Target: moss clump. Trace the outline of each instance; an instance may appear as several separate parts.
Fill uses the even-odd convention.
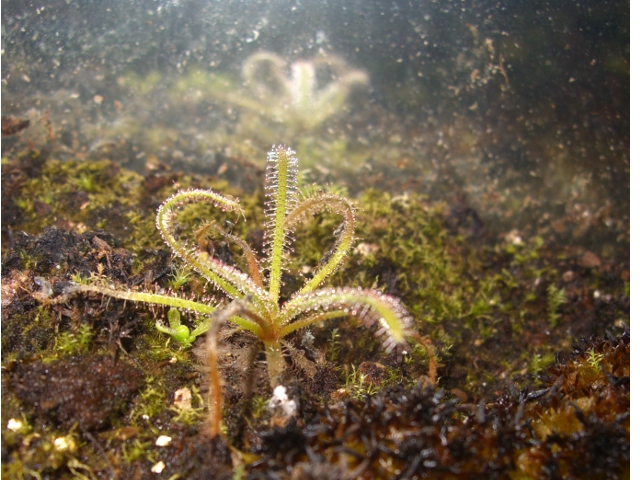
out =
[[[148,248],[156,248],[161,245],[161,239],[155,235],[155,216],[149,214],[166,198],[177,191],[176,185],[191,186],[193,179],[185,174],[150,174],[144,177],[132,171],[124,169],[109,161],[86,162],[76,161],[63,162],[48,158],[44,154],[33,152],[12,160],[6,159],[3,165],[2,187],[3,191],[3,219],[6,218],[12,230],[21,230],[30,234],[39,233],[51,226],[80,233],[87,231],[106,230],[119,233],[117,242],[124,247],[139,251]],[[225,181],[212,181],[214,187],[221,189],[228,189]],[[3,230],[3,247],[8,247],[11,242]]]

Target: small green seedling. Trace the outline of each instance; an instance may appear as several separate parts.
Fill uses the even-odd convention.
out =
[[[190,347],[197,337],[207,331],[209,327],[209,322],[205,321],[200,322],[192,332],[186,325],[182,325],[179,311],[175,307],[168,310],[167,318],[169,322],[169,327],[167,327],[160,322],[156,322],[156,328],[161,332],[170,335],[172,339],[185,348]]]

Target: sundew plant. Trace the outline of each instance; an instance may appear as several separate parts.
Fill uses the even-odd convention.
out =
[[[245,217],[239,201],[209,190],[196,189],[180,191],[165,201],[157,210],[157,228],[172,252],[226,294],[235,304],[232,315],[226,315],[225,319],[254,334],[264,345],[270,382],[274,388],[285,366],[282,348],[284,339],[295,331],[332,318],[350,316],[358,319],[368,326],[379,325],[374,335],[385,337],[383,344],[387,352],[404,345],[413,321],[398,299],[375,290],[359,288],[318,288],[343,262],[353,243],[355,228],[355,208],[349,199],[335,194],[318,192],[303,200],[298,189],[297,168],[298,161],[292,149],[277,145],[267,155],[264,250],[267,256],[261,262],[247,242],[227,231],[214,221],[209,221],[194,229],[191,238],[185,241],[178,238],[178,211],[188,204],[207,203],[226,212]],[[282,275],[291,251],[292,235],[295,229],[313,216],[322,213],[333,213],[342,217],[342,225],[336,233],[335,243],[306,284],[286,301],[281,300]],[[212,318],[219,306],[167,294],[120,289],[90,283],[73,285],[72,290],[78,292],[96,292],[110,297],[171,307]],[[246,264],[245,271],[214,257],[201,246],[200,239],[208,235],[217,235],[240,248]],[[195,332],[178,331],[179,324],[175,309],[169,317],[175,329],[169,329],[159,324],[159,328],[188,343],[197,335],[206,331],[210,322],[202,322]]]

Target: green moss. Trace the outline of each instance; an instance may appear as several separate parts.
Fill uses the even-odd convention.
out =
[[[144,442],[139,439],[135,439],[130,442],[124,443],[121,448],[123,462],[124,461],[127,465],[139,459],[145,459],[151,463],[155,463],[157,458],[156,454],[152,449],[153,442],[150,441]]]
[[[548,353],[544,355],[538,354],[533,354],[530,359],[529,366],[529,372],[533,375],[538,375],[545,370],[551,365],[555,362],[555,357],[552,353]]]
[[[163,184],[150,195],[148,189],[143,186],[143,177],[131,171],[123,169],[108,161],[86,162],[69,161],[63,162],[49,159],[43,165],[38,175],[26,181],[11,198],[22,214],[21,223],[12,227],[34,235],[54,223],[79,232],[100,229],[119,232],[118,240],[123,247],[139,252],[146,248],[158,248],[163,244],[156,232],[154,206],[176,191],[171,180]],[[185,187],[191,185],[191,177],[179,175],[175,180]],[[226,182],[216,182],[213,187],[227,189]]]
[[[44,354],[47,350],[54,342],[55,327],[52,323],[52,319],[51,312],[46,308],[41,306],[32,311],[12,316],[11,318],[3,321],[2,337],[3,357],[7,354],[11,353],[24,355],[25,354],[35,355]]]
[[[561,306],[567,302],[566,294],[563,289],[559,289],[553,285],[549,285],[547,289],[548,315],[548,320],[551,326],[555,327],[560,316],[558,311]]]
[[[191,277],[191,269],[185,266],[178,266],[180,267],[175,267],[168,284],[173,290],[178,291],[182,289],[189,281]]]
[[[79,355],[88,353],[94,334],[92,327],[88,324],[82,324],[74,331],[68,331],[60,333],[55,340],[54,349],[57,355],[68,356]]]
[[[380,388],[367,381],[367,375],[358,372],[356,368],[352,365],[351,370],[346,379],[346,389],[352,397],[357,400],[361,400],[366,396],[371,396],[380,390]]]
[[[153,376],[148,376],[145,380],[145,386],[142,390],[136,403],[130,414],[130,418],[133,425],[142,426],[148,426],[150,421],[166,408],[166,394],[159,379]]]
[[[176,414],[172,419],[172,422],[178,423],[186,426],[199,428],[205,420],[206,416],[206,403],[200,394],[196,386],[192,385],[190,390],[192,394],[192,404],[190,408],[180,408],[173,405],[170,410]]]

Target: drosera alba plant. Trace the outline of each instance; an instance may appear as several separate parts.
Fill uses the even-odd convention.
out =
[[[297,133],[314,129],[343,108],[351,91],[358,86],[362,87],[368,85],[368,76],[364,71],[353,69],[342,58],[332,55],[323,55],[307,60],[295,60],[288,65],[285,59],[271,52],[257,52],[246,59],[242,69],[245,88],[222,95],[224,99],[261,116],[289,126]],[[321,78],[329,76],[330,80],[324,82]]]
[[[397,347],[404,347],[412,326],[412,319],[398,299],[375,290],[360,288],[319,288],[344,260],[353,243],[356,222],[354,205],[346,197],[329,193],[317,192],[304,199],[300,198],[297,175],[297,159],[293,150],[283,146],[274,146],[267,156],[264,250],[267,256],[261,263],[247,242],[224,229],[213,220],[193,230],[193,237],[184,242],[177,237],[177,215],[181,208],[189,204],[208,203],[224,211],[244,217],[244,212],[239,201],[209,190],[182,190],[165,201],[157,210],[157,228],[171,250],[191,268],[220,289],[232,300],[232,307],[224,307],[224,320],[252,333],[264,344],[268,374],[272,387],[277,386],[285,365],[282,348],[284,339],[295,331],[332,318],[350,316],[358,319],[368,326],[379,325],[374,335],[384,337],[383,345],[388,354]],[[342,226],[336,233],[335,243],[306,284],[286,301],[281,301],[282,276],[291,252],[292,235],[296,228],[315,215],[321,213],[334,213],[342,217]],[[75,292],[95,292],[120,299],[172,307],[169,312],[170,327],[158,326],[186,347],[198,335],[208,330],[200,325],[192,332],[180,324],[178,310],[190,311],[208,318],[219,317],[223,310],[216,313],[218,306],[167,294],[118,289],[103,285],[79,284],[70,288]],[[209,234],[221,236],[229,243],[238,246],[246,263],[246,272],[211,255],[201,247],[200,239]]]

